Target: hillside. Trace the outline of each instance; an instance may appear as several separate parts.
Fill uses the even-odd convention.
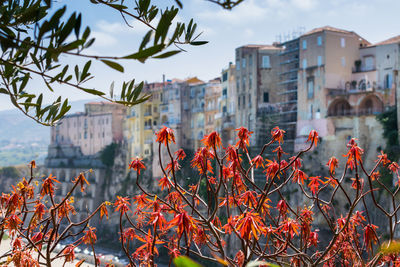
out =
[[[10,110],[0,111],[0,166],[7,166],[23,164],[28,162],[33,159],[38,161],[38,165],[42,163],[47,154],[47,147],[50,141],[50,128],[39,124],[35,122],[31,119],[25,116],[18,110]],[[89,99],[71,102],[71,109],[69,113],[83,111],[84,104],[91,101],[95,101],[98,99]]]

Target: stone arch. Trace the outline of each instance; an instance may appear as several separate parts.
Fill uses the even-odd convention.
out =
[[[328,109],[328,116],[340,116],[351,115],[352,113],[352,108],[348,101],[346,99],[342,98],[334,100],[329,106]]]
[[[361,100],[359,105],[358,108],[358,114],[361,115],[367,115],[378,114],[382,112],[383,112],[384,106],[383,102],[380,98],[375,95],[368,95]]]

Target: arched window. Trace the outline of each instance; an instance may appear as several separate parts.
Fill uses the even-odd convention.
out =
[[[341,116],[350,115],[351,113],[351,107],[349,103],[344,99],[339,99],[341,100],[334,101],[330,106],[328,110],[328,116]]]
[[[366,83],[365,79],[361,79],[363,80],[360,80],[358,88],[359,90],[364,91],[366,90]]]

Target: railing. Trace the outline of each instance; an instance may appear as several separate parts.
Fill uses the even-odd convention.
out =
[[[352,70],[353,73],[366,72],[376,71],[376,67],[368,68],[365,67],[365,66],[362,66],[358,67],[353,67]]]
[[[328,113],[328,117],[350,116],[361,116],[376,115],[381,113],[384,111],[380,108],[363,108],[365,109],[353,110],[348,110],[332,111]]]
[[[366,88],[366,90],[354,89],[347,90],[345,89],[338,89],[328,88],[330,97],[331,96],[337,96],[346,95],[355,94],[366,93],[375,91],[375,88],[372,87]]]

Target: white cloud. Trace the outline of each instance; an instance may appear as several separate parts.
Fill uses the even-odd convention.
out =
[[[108,47],[114,45],[118,43],[117,39],[110,34],[109,34],[105,32],[97,31],[93,31],[92,33],[92,37],[96,38],[95,39],[94,47]]]
[[[318,0],[291,0],[291,4],[292,4],[296,7],[303,10],[310,10],[316,8],[317,4],[318,4]]]

